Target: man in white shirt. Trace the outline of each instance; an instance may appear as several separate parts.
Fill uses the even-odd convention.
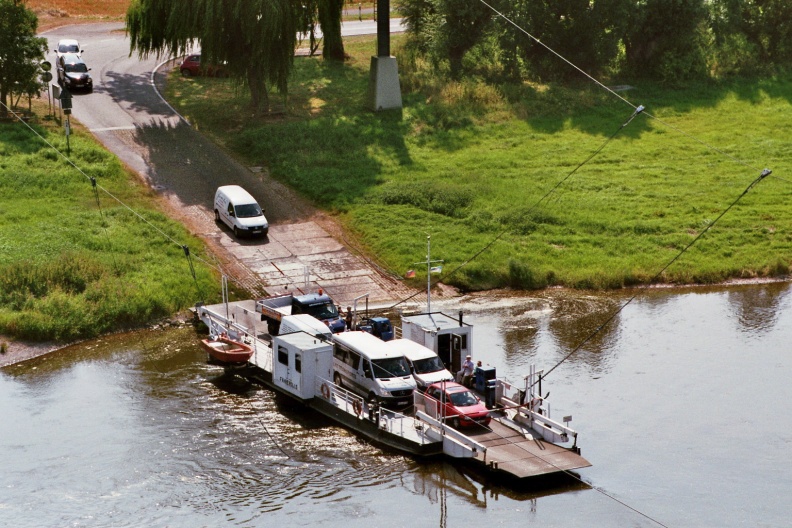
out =
[[[474,371],[475,366],[472,360],[470,355],[467,355],[465,360],[462,365],[462,370],[458,374],[458,379],[460,383],[470,388],[471,381]]]

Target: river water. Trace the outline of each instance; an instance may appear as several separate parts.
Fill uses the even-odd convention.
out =
[[[544,386],[554,419],[570,414],[584,455],[594,466],[576,472],[585,484],[540,490],[516,490],[496,485],[449,463],[419,461],[374,447],[318,416],[206,364],[194,328],[149,331],[108,337],[0,370],[0,527],[195,527],[199,526],[454,527],[460,526],[625,527],[774,527],[791,525],[788,503],[792,488],[792,424],[790,376],[792,372],[792,300],[789,283],[642,292],[609,325],[549,374]],[[592,295],[549,290],[533,297],[472,296],[464,299],[465,320],[474,324],[474,358],[496,367],[499,376],[518,381],[532,362],[549,371],[629,298],[632,291]],[[454,315],[459,306],[434,302],[433,306]]]

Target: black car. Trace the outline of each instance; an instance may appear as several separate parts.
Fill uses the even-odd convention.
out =
[[[58,58],[57,69],[57,73],[58,83],[63,87],[71,90],[76,89],[84,89],[91,93],[93,86],[93,82],[87,66],[80,56],[74,53],[66,53]]]

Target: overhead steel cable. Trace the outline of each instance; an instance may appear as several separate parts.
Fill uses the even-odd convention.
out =
[[[758,177],[749,184],[743,192],[710,223],[692,240],[660,270],[653,276],[649,283],[653,283],[675,262],[705,234],[757,184],[772,173],[772,170],[765,168]],[[545,378],[554,370],[577,352],[590,340],[606,326],[630,304],[640,294],[640,289],[635,293],[621,306],[616,310],[601,324],[576,346],[572,351],[559,361],[542,376]]]

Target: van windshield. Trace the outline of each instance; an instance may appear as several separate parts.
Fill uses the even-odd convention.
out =
[[[411,374],[405,357],[398,357],[396,358],[391,358],[372,360],[375,378],[381,378],[404,377]]]
[[[417,374],[423,374],[437,372],[442,370],[445,368],[441,361],[439,357],[435,356],[432,357],[413,361],[413,365]]]
[[[237,218],[249,218],[261,216],[263,214],[260,207],[256,202],[251,204],[244,204],[235,206],[235,212]]]

